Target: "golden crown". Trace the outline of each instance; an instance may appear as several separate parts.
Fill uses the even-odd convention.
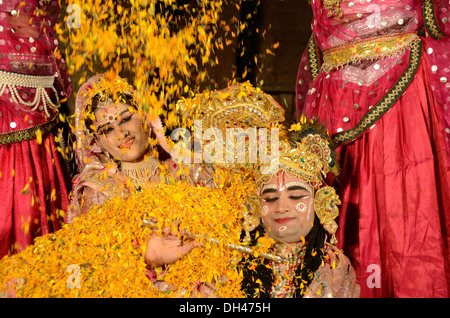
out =
[[[183,120],[182,125],[191,129],[201,129],[202,136],[209,129],[213,128],[212,133],[214,140],[231,136],[243,139],[243,148],[238,149],[239,145],[233,141],[226,145],[222,142],[222,150],[226,158],[221,162],[214,159],[214,164],[233,170],[249,171],[258,166],[258,159],[251,163],[249,157],[256,154],[259,143],[265,145],[270,143],[270,136],[266,135],[267,141],[256,139],[256,135],[249,133],[249,128],[273,128],[278,127],[278,122],[284,121],[284,110],[271,96],[252,86],[249,82],[234,85],[222,90],[207,92],[188,99],[184,98],[177,102],[177,110]],[[196,127],[194,121],[201,121],[201,127]],[[207,141],[203,142],[205,146],[213,140]],[[237,157],[243,154],[246,160]],[[250,140],[253,136],[256,140]]]
[[[258,88],[253,87],[249,82],[244,82],[226,88],[226,89],[203,93],[189,99],[183,98],[178,101],[176,106],[188,126],[192,126],[192,120],[202,120],[206,123],[202,127],[203,131],[211,127],[218,128],[221,132],[225,132],[227,128],[271,127],[271,123],[284,121],[284,109],[269,95],[265,93]]]
[[[266,167],[262,166],[259,177],[257,180],[258,188],[263,184],[268,181],[273,174],[279,170],[283,170],[296,175],[305,180],[311,182],[312,185],[320,185],[327,173],[331,171],[338,175],[338,169],[335,158],[334,146],[324,126],[302,117],[299,123],[293,124],[287,131],[283,132],[282,140],[280,141],[279,154],[278,158],[273,159]]]

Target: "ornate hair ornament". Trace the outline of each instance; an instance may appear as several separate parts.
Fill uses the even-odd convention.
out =
[[[127,79],[119,77],[115,74],[107,72],[107,73],[91,77],[88,81],[81,86],[76,97],[75,122],[75,130],[77,143],[76,150],[77,160],[81,171],[91,161],[96,159],[90,157],[91,152],[100,153],[101,151],[94,141],[94,135],[88,130],[95,131],[95,127],[87,127],[89,120],[94,123],[95,117],[92,108],[94,102],[97,107],[106,111],[113,103],[123,103],[135,107],[139,115],[143,117],[147,115],[139,105],[138,97],[133,87],[128,83]],[[146,118],[145,125],[150,124],[157,138],[159,143],[165,151],[170,152],[159,117],[155,116],[152,118]],[[111,117],[116,117],[117,114],[110,113]]]
[[[289,137],[291,142],[304,144],[309,152],[315,155],[323,165],[322,175],[325,176],[330,171],[335,175],[339,175],[339,168],[337,164],[337,160],[335,150],[336,147],[332,138],[330,138],[329,134],[324,124],[320,124],[312,120],[308,120],[302,115],[300,122],[292,125],[289,130],[290,132]]]
[[[339,170],[336,163],[333,141],[329,136],[325,126],[318,124],[311,120],[302,117],[299,123],[293,124],[287,131],[283,132],[282,140],[280,142],[279,157],[272,160],[268,165],[264,167],[257,181],[259,188],[271,178],[274,173],[280,170],[291,173],[309,182],[314,186],[317,187],[322,183],[325,176],[330,171],[337,175]]]
[[[252,86],[249,82],[234,85],[222,90],[203,93],[189,99],[182,99],[177,102],[177,110],[183,119],[185,127],[196,129],[201,129],[202,136],[209,130],[214,137],[214,141],[227,139],[227,144],[221,142],[223,157],[223,162],[215,160],[213,164],[229,169],[245,171],[253,171],[255,166],[259,165],[258,160],[251,161],[250,157],[257,154],[260,143],[265,145],[265,141],[259,139],[259,129],[264,128],[270,129],[278,127],[278,122],[284,121],[284,110],[271,96]],[[271,144],[270,131],[266,131],[267,144]],[[256,135],[252,135],[248,128],[255,128]],[[201,128],[194,125],[194,121],[201,122]],[[232,143],[228,140],[230,136],[234,138]],[[204,141],[204,146],[213,141]],[[246,160],[241,160],[243,156]]]
[[[208,92],[197,95],[191,99],[182,99],[177,102],[177,108],[185,118],[189,118],[192,120],[203,120],[202,130],[204,131],[209,128],[217,128],[224,134],[227,128],[238,128],[263,127],[270,128],[273,123],[276,123],[284,120],[284,109],[269,95],[265,93],[258,88],[253,87],[249,82],[234,85],[222,90]],[[193,122],[187,122],[192,125]]]
[[[100,76],[97,80],[86,86],[79,92],[84,100],[83,118],[88,118],[94,121],[95,117],[92,111],[93,105],[95,103],[97,109],[108,109],[111,105],[120,103],[131,104],[131,106],[136,106],[135,97],[135,91],[125,78],[118,77],[110,78],[106,76]],[[93,131],[92,127],[90,127]]]
[[[253,87],[249,82],[243,82],[226,88],[226,89],[208,92],[196,95],[193,99],[182,99],[178,101],[177,107],[183,114],[195,119],[204,120],[208,122],[207,127],[216,127],[222,130],[230,127],[234,128],[240,124],[249,127],[269,127],[271,123],[284,120],[284,109],[269,95],[263,92],[261,89]]]

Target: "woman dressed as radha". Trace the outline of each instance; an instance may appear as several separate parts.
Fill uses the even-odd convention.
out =
[[[177,164],[170,159],[171,152],[165,138],[162,125],[158,115],[151,119],[148,113],[144,113],[141,107],[137,105],[132,86],[128,84],[127,80],[119,77],[109,79],[102,75],[97,75],[88,80],[80,89],[76,98],[75,123],[75,131],[77,143],[76,152],[77,161],[80,172],[73,180],[73,196],[69,210],[68,217],[69,224],[76,217],[85,213],[94,205],[100,205],[115,196],[126,197],[135,192],[162,183],[173,182],[177,169]],[[212,180],[211,176],[203,171],[196,171],[195,175],[181,175],[176,178],[204,184]]]
[[[342,202],[337,238],[339,246],[353,262],[361,288],[361,297],[448,297],[450,285],[450,258],[449,254],[450,206],[447,198],[450,191],[450,93],[448,55],[450,51],[450,8],[447,0],[311,0],[313,14],[312,33],[308,46],[301,60],[296,84],[298,116],[316,117],[325,124],[337,146],[342,172],[334,184]]]

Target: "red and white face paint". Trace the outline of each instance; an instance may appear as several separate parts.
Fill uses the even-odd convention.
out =
[[[313,215],[314,211],[313,207],[314,195],[313,187],[306,181],[290,173],[279,171],[267,183],[263,185],[260,192],[261,196],[261,211],[262,221],[266,231],[270,237],[277,241],[288,243],[298,242],[309,233],[313,225]]]

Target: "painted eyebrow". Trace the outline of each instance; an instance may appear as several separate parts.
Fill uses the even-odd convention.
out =
[[[266,188],[266,190],[265,188],[261,194],[262,195],[263,195],[267,193],[275,193],[279,191],[276,189],[270,188]]]
[[[97,130],[97,131],[101,130],[101,129],[111,123],[109,122],[104,124],[103,124],[98,127]],[[127,109],[125,110],[119,114],[116,118],[119,116],[121,116],[126,112],[130,110]]]
[[[291,186],[286,189],[290,191],[299,190],[304,190],[308,192],[310,192],[310,189],[306,188],[302,186],[296,185],[292,186]]]
[[[311,192],[311,190],[302,186],[296,185],[295,185],[287,188],[288,191],[303,190],[309,192]],[[267,188],[266,190],[265,188],[261,194],[262,195],[263,195],[267,193],[275,193],[279,191],[276,189],[271,188]]]

